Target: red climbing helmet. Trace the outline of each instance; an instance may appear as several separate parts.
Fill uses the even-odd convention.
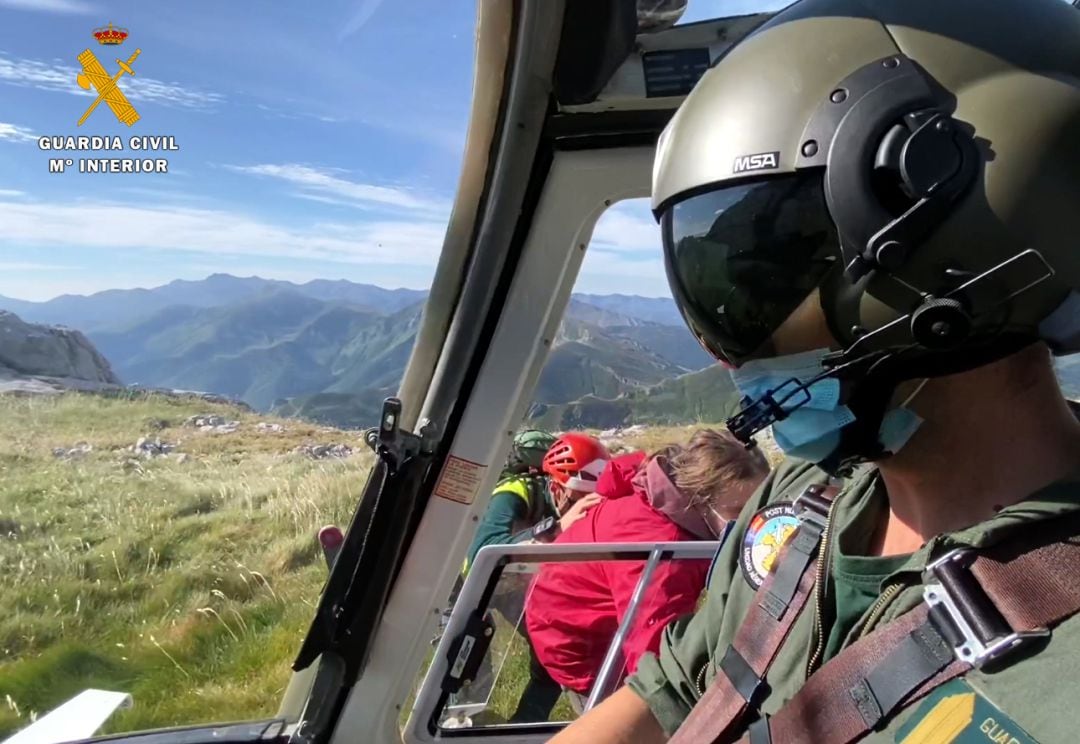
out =
[[[578,433],[568,433],[560,436],[548,450],[543,459],[542,468],[553,480],[572,490],[590,493],[595,491],[597,480],[612,456],[600,441],[589,435]]]

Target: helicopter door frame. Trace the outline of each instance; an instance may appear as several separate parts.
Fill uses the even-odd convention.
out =
[[[451,487],[437,489],[427,505],[374,637],[366,669],[349,692],[331,738],[331,744],[353,742],[357,731],[369,732],[372,741],[397,741],[400,737],[398,715],[413,687],[466,552],[499,473],[485,464],[504,461],[514,432],[523,419],[568,302],[597,219],[616,201],[648,196],[655,149],[653,145],[595,150],[555,151],[501,316],[476,382],[476,393],[465,408],[446,461],[459,469]]]
[[[723,542],[718,540],[650,543],[590,543],[513,544],[488,546],[479,551],[458,596],[429,668],[419,689],[402,737],[404,744],[430,744],[448,741],[463,744],[482,741],[486,744],[544,742],[570,722],[501,724],[468,728],[441,728],[437,722],[446,708],[451,688],[457,688],[479,659],[472,651],[485,645],[484,634],[490,639],[491,629],[480,619],[485,617],[499,580],[504,573],[533,573],[543,564],[606,561],[646,561],[625,615],[611,641],[584,710],[592,708],[615,690],[621,677],[621,645],[634,621],[654,570],[664,560],[712,560]]]

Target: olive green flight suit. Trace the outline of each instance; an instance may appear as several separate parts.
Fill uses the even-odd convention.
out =
[[[923,601],[921,575],[926,564],[957,547],[987,547],[1022,529],[1039,529],[1039,522],[1062,517],[1080,517],[1080,479],[1050,485],[977,526],[935,537],[906,559],[864,558],[859,562],[888,567],[872,604],[845,620],[848,627],[835,628],[835,583],[831,576],[825,585],[824,597],[811,596],[766,676],[768,693],[760,709],[771,716],[803,686],[810,667],[821,668],[827,645],[837,651]],[[963,730],[957,724],[956,738],[922,739],[911,733],[923,720],[946,714],[945,708],[934,709],[935,694],[900,709],[882,731],[869,733],[862,742],[969,741],[1016,743],[1080,742],[1080,615],[1075,615],[1054,628],[1050,642],[1023,654],[993,673],[973,669],[948,690],[974,692]],[[669,734],[675,731],[716,674],[718,664],[753,599],[754,590],[738,564],[742,543],[750,520],[764,505],[793,500],[810,484],[828,482],[824,473],[814,466],[796,461],[786,463],[773,472],[747,505],[717,557],[705,607],[695,615],[675,621],[666,629],[659,655],[645,655],[629,682]],[[863,555],[881,510],[887,509],[886,495],[875,468],[867,464],[854,473],[835,500],[823,548],[833,566],[837,556]]]

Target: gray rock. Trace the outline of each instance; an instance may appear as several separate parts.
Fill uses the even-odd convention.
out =
[[[185,420],[184,425],[186,426],[200,428],[204,426],[217,426],[227,422],[223,416],[212,414],[201,414],[191,416]]]
[[[280,424],[267,422],[260,422],[256,424],[256,429],[261,432],[282,433],[286,431],[285,427]]]
[[[84,441],[76,443],[73,447],[69,448],[58,447],[53,449],[53,453],[54,457],[64,460],[69,460],[78,459],[88,454],[94,450],[90,443]]]
[[[208,432],[218,434],[234,433],[239,429],[239,422],[233,421],[225,424],[213,426],[204,426],[200,427],[200,431]]]
[[[233,420],[228,420],[222,416],[214,414],[202,414],[189,417],[184,423],[185,426],[194,427],[204,432],[217,433],[234,433],[239,427],[241,422]]]
[[[137,441],[129,450],[134,453],[147,459],[160,456],[165,456],[172,452],[177,447],[173,443],[163,442],[158,436],[151,440],[147,437],[140,437]]]
[[[302,445],[294,449],[294,452],[305,455],[312,459],[318,460],[330,458],[345,458],[350,457],[353,453],[353,449],[346,444],[338,443],[330,444]]]
[[[13,313],[0,310],[0,364],[21,376],[32,377],[37,376],[67,380],[75,380],[119,386],[120,381],[113,372],[108,362],[81,332],[67,328],[26,323]]]
[[[32,378],[19,377],[15,378],[0,379],[0,394],[9,394],[19,396],[57,395],[64,392],[64,388]]]

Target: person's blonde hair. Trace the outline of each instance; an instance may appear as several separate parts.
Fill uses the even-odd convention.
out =
[[[748,449],[726,430],[700,429],[694,433],[687,444],[682,446],[669,446],[655,454],[664,458],[667,472],[678,489],[688,497],[689,505],[694,506],[701,505],[721,509],[725,507],[741,508],[742,504],[726,503],[724,498],[736,487],[750,481],[760,481],[769,473],[769,465],[759,448]],[[742,493],[742,489],[736,489],[734,493]]]

